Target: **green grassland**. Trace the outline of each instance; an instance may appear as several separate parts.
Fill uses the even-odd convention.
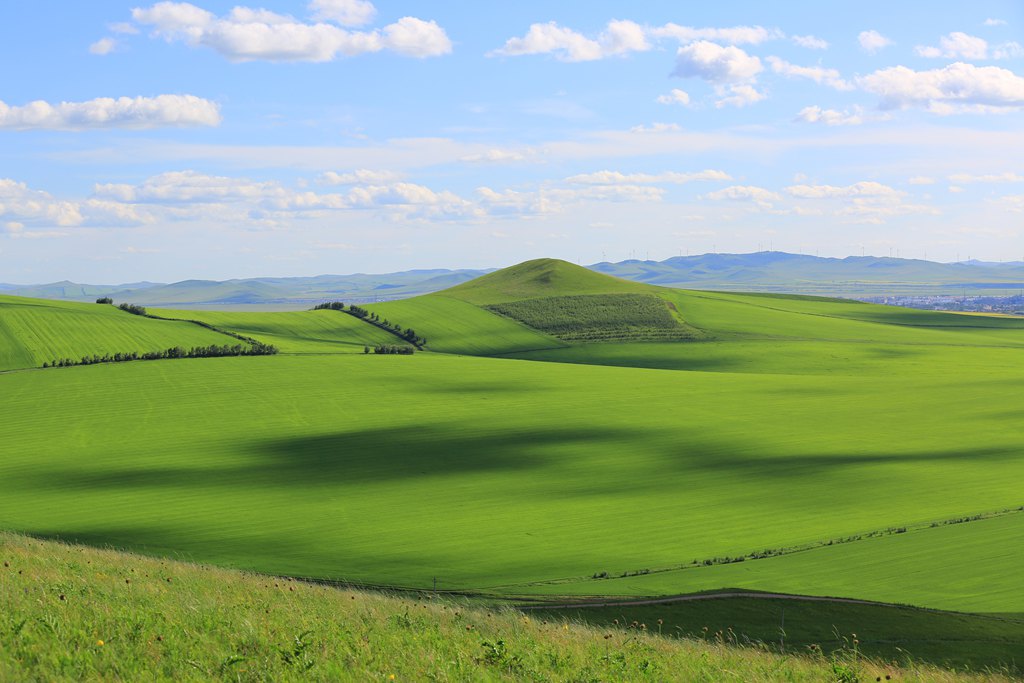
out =
[[[0,517],[8,528],[100,543],[109,542],[254,569],[382,584],[427,586],[436,576],[443,587],[522,593],[522,583],[682,565],[696,559],[743,554],[1020,505],[1022,423],[1012,409],[1019,393],[1020,375],[963,378],[943,372],[917,377],[831,377],[662,371],[419,354],[402,358],[354,355],[206,359],[84,367],[4,375],[0,402],[9,454],[0,464]],[[986,576],[993,594],[1018,584],[1016,576],[997,567],[963,567],[963,572]],[[77,396],[75,412],[49,409],[52,395]],[[954,596],[960,610],[988,607],[970,595]],[[1024,603],[1011,595],[1004,609],[1024,611]],[[915,598],[941,591],[922,584]],[[952,585],[956,576],[933,576]]]
[[[57,359],[77,360],[86,355],[126,352],[158,351],[176,346],[184,347],[218,345],[235,342],[231,338],[213,331],[185,322],[155,320],[130,314],[108,305],[70,303],[6,296],[0,296],[0,370],[37,367]]]
[[[1008,675],[955,673],[917,662],[890,664],[862,657],[850,647],[836,652],[779,655],[764,648],[739,648],[709,640],[665,638],[647,630],[572,622],[558,617],[482,608],[418,595],[393,596],[324,587],[280,579],[0,534],[0,680],[92,681],[97,680],[363,681],[680,680],[710,683],[728,677],[751,682],[839,680],[873,680],[886,677],[906,682],[1009,681]]]
[[[1024,612],[1018,599],[1019,578],[1004,582],[991,577],[1013,576],[1024,559],[1024,552],[1019,541],[1024,533],[1024,513],[1017,512],[970,522],[911,529],[904,533],[880,535],[845,543],[835,543],[779,556],[708,566],[691,566],[679,570],[599,580],[587,579],[529,587],[531,596],[543,592],[555,595],[669,596],[730,587],[742,589],[851,598],[989,613]]]
[[[559,262],[541,260],[489,275],[445,292],[367,307],[381,317],[426,337],[428,352],[404,357],[356,354],[369,342],[395,343],[394,336],[337,311],[278,313],[172,312],[280,346],[282,355],[105,365],[1,374],[0,528],[253,570],[368,584],[468,591],[493,597],[621,595],[662,596],[729,587],[867,599],[962,611],[1024,613],[1018,569],[1024,561],[1024,512],[931,528],[930,523],[1020,508],[1024,463],[1024,414],[1019,407],[1024,373],[1024,321],[1010,318],[944,315],[826,299],[676,291],[616,280]],[[47,303],[82,347],[106,341],[111,321],[174,333],[156,348],[186,344],[184,333],[217,334],[195,325],[139,318],[105,306]],[[577,343],[589,329],[626,329],[654,304],[654,329],[668,316],[695,339],[652,343]],[[54,342],[3,307],[0,325],[8,366]],[[5,297],[11,311],[36,303]],[[54,397],[74,397],[74,406],[55,408]],[[720,559],[772,554],[727,565]],[[754,621],[750,633],[764,633],[767,625]]]
[[[399,339],[391,334],[345,313],[329,310],[321,310],[290,312],[242,312],[151,309],[150,313],[163,317],[198,320],[235,333],[253,337],[274,345],[283,353],[362,353],[365,346],[401,343]]]

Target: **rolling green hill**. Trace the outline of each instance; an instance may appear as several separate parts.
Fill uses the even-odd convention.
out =
[[[1024,563],[1019,512],[988,516],[1024,505],[1017,484],[1024,475],[1024,418],[1016,407],[1024,374],[1024,320],[929,313],[828,299],[670,290],[617,280],[562,262],[544,259],[436,294],[369,306],[373,313],[427,337],[427,352],[401,357],[357,353],[385,332],[339,311],[276,313],[184,312],[191,317],[282,347],[280,356],[184,360],[0,374],[0,440],[8,449],[0,463],[0,527],[46,537],[123,546],[158,555],[181,554],[226,566],[375,585],[443,588],[502,598],[606,595],[661,596],[728,587],[857,598],[955,610],[1024,613],[1016,567]],[[78,341],[123,339],[116,323],[216,334],[194,325],[138,318],[106,306],[58,304],[35,314],[63,320],[62,335]],[[46,327],[33,339],[21,322],[11,337],[24,355],[54,343]],[[693,331],[676,341],[637,342],[639,331]],[[7,297],[2,301],[15,312],[41,304]],[[73,397],[73,405],[54,410],[54,397]]]
[[[156,351],[176,346],[188,347],[226,344],[235,340],[213,331],[185,322],[157,320],[129,314],[109,305],[69,303],[0,295],[0,370],[37,367],[56,359],[68,358],[76,360],[86,355],[126,352]]]

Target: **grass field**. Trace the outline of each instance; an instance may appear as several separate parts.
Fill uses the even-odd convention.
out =
[[[142,352],[163,350],[175,346],[190,347],[235,343],[229,337],[190,323],[155,320],[130,314],[108,305],[70,303],[5,296],[0,296],[0,370],[37,367],[57,359],[77,360],[86,355],[136,351]]]
[[[508,609],[494,610],[420,596],[390,596],[320,587],[292,581],[38,541],[0,533],[0,680],[94,681],[124,680],[341,681],[683,680],[709,683],[731,677],[750,682],[835,680],[844,671],[851,681],[889,677],[906,682],[1009,681],[1007,675],[955,673],[919,663],[895,665],[862,658],[849,648],[835,653],[782,655],[756,648],[736,648],[714,642],[659,637],[650,631],[569,622],[552,615],[525,615]]]
[[[380,317],[414,329],[427,339],[427,348],[441,353],[476,355],[490,355],[538,349],[564,347],[566,343],[524,325],[466,302],[443,295],[434,294],[406,300],[369,305],[365,308],[377,313]]]
[[[232,332],[256,338],[278,347],[281,352],[290,354],[323,353],[362,353],[365,345],[372,347],[378,344],[400,344],[398,337],[345,313],[329,310],[286,312],[241,312],[151,309],[151,313],[164,317],[198,320]]]
[[[427,352],[405,357],[361,354],[364,345],[396,342],[393,336],[336,310],[280,313],[159,312],[196,319],[281,347],[279,356],[176,360],[0,374],[0,444],[0,528],[268,572],[382,585],[458,590],[493,596],[659,596],[728,588],[849,597],[964,611],[1024,614],[1018,569],[1024,562],[1024,512],[929,528],[929,523],[1019,508],[1024,470],[1024,414],[1019,407],[1024,371],[1024,320],[944,315],[833,300],[660,290],[542,260],[437,294],[369,306],[372,311],[427,338]],[[8,369],[63,342],[93,354],[101,344],[156,343],[156,348],[194,344],[185,334],[222,336],[192,324],[138,318],[106,306],[54,304],[7,298],[0,300],[0,333]],[[560,298],[669,304],[658,309],[695,330],[702,339],[669,343],[574,343],[556,337],[640,317],[629,305],[561,308]],[[518,311],[518,321],[485,309],[485,305]],[[544,322],[556,308],[570,328]],[[777,555],[727,564],[722,557]],[[764,633],[769,624],[747,620],[752,634]],[[901,526],[907,533],[871,535]]]
[[[13,453],[0,463],[0,517],[8,528],[101,543],[110,542],[250,568],[391,584],[469,588],[517,591],[508,584],[675,566],[700,558],[734,555],[1019,505],[1021,423],[1005,413],[1017,398],[1019,378],[982,377],[969,383],[943,373],[914,378],[769,376],[648,370],[420,355],[403,358],[341,355],[189,360],[76,368],[4,375],[0,406],[7,418],[3,434]],[[981,566],[968,570],[988,577],[992,594],[1017,583],[1014,575]],[[49,410],[52,395],[76,395],[79,405],[74,412]],[[955,608],[978,609],[987,605],[963,595]]]

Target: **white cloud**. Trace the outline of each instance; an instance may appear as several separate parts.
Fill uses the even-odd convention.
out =
[[[725,181],[732,180],[731,176],[723,171],[707,169],[702,171],[689,173],[671,172],[665,172],[657,174],[646,174],[642,173],[624,174],[620,172],[607,170],[586,174],[575,175],[566,179],[568,183],[603,185],[626,184],[649,184],[653,183],[682,184],[697,181]]]
[[[89,53],[96,55],[106,55],[112,52],[116,48],[117,44],[113,38],[105,37],[93,43],[89,47]]]
[[[766,99],[766,94],[749,85],[736,85],[734,84],[727,87],[723,86],[716,87],[716,93],[722,98],[715,102],[715,106],[719,108],[727,106],[744,107]]]
[[[970,174],[955,174],[948,177],[951,182],[960,184],[971,183],[1009,183],[1024,182],[1024,175],[1013,172],[1006,172],[999,174],[972,175]]]
[[[763,208],[770,208],[776,202],[782,199],[778,194],[757,186],[731,186],[726,188],[705,194],[701,198],[717,201],[727,200],[736,201],[750,201]]]
[[[139,29],[129,22],[117,22],[115,23],[108,24],[108,30],[114,33],[126,35],[134,35],[139,33]]]
[[[661,38],[672,38],[681,43],[687,43],[700,40],[720,41],[734,45],[741,44],[759,44],[766,41],[785,37],[780,31],[759,26],[741,26],[722,28],[709,27],[703,28],[697,28],[670,23],[663,26],[650,29],[649,33],[654,37]]]
[[[795,65],[774,56],[769,56],[767,60],[772,68],[773,72],[790,77],[806,78],[823,85],[842,91],[854,90],[854,86],[842,78],[838,70],[821,67],[808,67]]]
[[[680,48],[677,53],[677,63],[672,75],[682,77],[698,77],[714,83],[731,83],[749,81],[762,71],[763,67],[759,58],[748,54],[743,50],[734,46],[724,47],[715,43],[701,40]]]
[[[677,88],[672,88],[668,94],[662,95],[657,98],[655,102],[662,104],[677,104],[687,106],[690,102],[690,98],[689,94],[682,90]]]
[[[954,185],[949,185],[947,189],[950,193],[956,194],[964,192],[964,188]]]
[[[929,46],[918,46],[914,48],[917,55],[928,58],[956,58],[982,60],[988,58],[988,42],[980,37],[973,36],[960,32],[952,32],[946,36],[941,37],[939,41],[939,47]]]
[[[861,48],[869,54],[874,54],[886,47],[893,44],[893,41],[874,30],[867,30],[858,34],[858,41]]]
[[[434,22],[411,17],[404,17],[380,30],[366,31],[350,31],[333,24],[320,22],[312,24],[266,10],[236,6],[228,14],[218,18],[214,14],[189,3],[175,2],[160,2],[150,7],[132,9],[133,19],[139,24],[152,27],[154,34],[170,42],[182,41],[189,45],[210,47],[231,61],[240,62],[258,60],[327,62],[342,56],[353,56],[387,49],[404,55],[421,58],[451,53],[452,45],[444,30]],[[334,0],[322,0],[311,3],[310,8],[316,18],[329,18],[340,23],[367,20],[365,4],[357,2],[341,2]]]
[[[399,174],[389,171],[377,171],[365,169],[360,169],[346,173],[339,173],[331,171],[323,173],[320,180],[324,183],[334,185],[367,184],[376,184],[395,181],[401,178]]]
[[[1011,41],[993,47],[992,54],[992,58],[998,60],[1024,57],[1024,46],[1016,42]]]
[[[933,178],[925,176],[914,176],[909,179],[908,183],[912,185],[930,185],[935,184],[936,180]]]
[[[216,126],[222,121],[217,103],[191,95],[161,95],[153,98],[141,97],[99,98],[83,102],[62,102],[54,105],[44,101],[35,101],[23,106],[10,106],[0,101],[0,128],[29,129],[62,129],[71,130],[101,128],[130,128],[137,129],[180,126]]]
[[[554,22],[532,24],[525,35],[508,39],[503,47],[491,52],[487,56],[516,56],[542,54],[555,54],[559,60],[570,62],[592,61],[636,51],[645,51],[650,49],[642,27],[631,21],[612,20],[608,23],[605,30],[594,40],[572,29],[560,26]]]
[[[468,163],[501,163],[525,161],[527,156],[519,152],[494,148],[481,153],[477,153],[463,156],[459,158],[460,161]]]
[[[307,5],[313,19],[317,20],[332,21],[344,26],[361,26],[372,22],[376,15],[376,10],[373,4],[365,0],[313,0]]]
[[[842,111],[831,109],[823,109],[818,106],[814,105],[803,108],[797,115],[796,120],[808,123],[823,123],[829,126],[859,125],[865,122],[865,117],[860,109],[855,107],[853,111]]]
[[[863,197],[878,198],[892,200],[897,200],[906,194],[891,187],[872,181],[863,181],[847,186],[817,185],[809,185],[805,184],[795,185],[784,188],[786,192],[792,196],[805,199],[825,199]]]
[[[285,197],[288,193],[279,183],[272,181],[256,182],[245,179],[209,175],[192,171],[163,173],[149,178],[139,185],[119,184],[95,184],[93,196],[125,203],[208,203]]]
[[[451,53],[452,45],[444,30],[434,21],[426,21],[412,17],[404,17],[395,22],[383,28],[383,47],[404,55],[419,58],[433,57]]]
[[[919,72],[902,66],[890,67],[857,79],[860,87],[881,97],[880,106],[884,109],[904,109],[917,106],[938,114],[966,113],[987,113],[1018,110],[1024,106],[1024,78],[1006,69],[991,66],[981,67],[961,62],[957,62],[940,69]]]
[[[992,27],[997,26],[1001,26],[1008,25],[1006,21],[1002,19],[992,18],[988,18],[982,23],[986,26]]]
[[[15,219],[8,222],[8,226],[15,226],[11,231],[22,233],[26,225],[37,227],[76,227],[86,225],[104,226],[135,225],[152,222],[152,218],[147,212],[119,203],[92,199],[80,201],[58,199],[46,192],[29,188],[26,184],[9,179],[0,179],[0,218]],[[51,237],[57,234],[24,231],[23,237]]]
[[[824,50],[828,48],[829,44],[826,40],[818,38],[812,35],[801,36],[797,35],[792,35],[791,39],[796,45],[809,49]]]

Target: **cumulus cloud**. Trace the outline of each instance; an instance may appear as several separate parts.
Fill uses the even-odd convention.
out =
[[[734,84],[726,87],[720,86],[716,88],[716,93],[722,98],[715,102],[715,106],[719,108],[729,106],[744,107],[766,99],[766,93],[759,91],[753,86],[745,84],[739,85]]]
[[[8,219],[8,226],[16,226],[13,230],[25,237],[59,236],[55,233],[44,233],[25,231],[25,227],[62,227],[135,225],[152,222],[152,218],[147,212],[119,203],[93,199],[78,201],[59,199],[44,191],[31,189],[26,184],[9,179],[0,179],[0,219]]]
[[[787,193],[795,197],[807,199],[827,199],[861,197],[883,198],[893,200],[897,199],[905,195],[906,193],[880,183],[872,181],[863,181],[846,186],[820,185],[797,184],[784,188]]]
[[[656,174],[637,173],[633,174],[624,174],[620,172],[607,170],[586,174],[575,175],[566,179],[568,183],[581,184],[606,185],[623,184],[654,184],[658,183],[673,184],[683,184],[696,181],[729,181],[733,178],[725,171],[707,169],[702,171],[686,173],[674,172],[667,172]]]
[[[912,107],[922,107],[936,114],[970,113],[986,113],[1016,111],[1024,107],[1024,78],[1006,69],[992,66],[981,67],[957,61],[941,69],[917,71],[901,66],[883,69],[858,79],[858,84],[864,89],[881,97],[880,106],[884,109],[904,109]]]
[[[650,47],[642,27],[631,21],[612,20],[608,23],[605,30],[595,38],[589,38],[572,29],[560,26],[554,22],[532,24],[525,35],[508,39],[503,47],[491,52],[488,56],[515,56],[545,54],[555,54],[559,60],[570,62],[592,61],[636,51],[647,51]]]
[[[134,35],[139,33],[139,29],[129,22],[116,22],[114,23],[108,24],[108,29],[114,33],[126,35]]]
[[[0,128],[26,129],[59,129],[72,130],[102,128],[126,128],[139,129],[163,127],[204,126],[217,126],[222,121],[217,103],[191,95],[161,95],[153,98],[143,97],[99,98],[83,102],[62,102],[54,105],[44,101],[35,101],[23,106],[10,106],[0,101]]]
[[[89,53],[96,55],[106,55],[112,52],[116,48],[117,44],[113,38],[105,37],[93,43],[89,47]]]
[[[912,185],[931,185],[936,183],[935,179],[927,176],[916,176],[909,178],[908,182]]]
[[[988,42],[980,37],[973,36],[960,32],[952,32],[946,36],[940,38],[938,47],[932,46],[916,46],[915,51],[917,55],[928,58],[957,58],[977,60],[988,59]]]
[[[362,169],[358,169],[352,172],[340,173],[331,171],[323,173],[320,179],[324,184],[339,185],[364,184],[376,184],[390,182],[400,179],[400,175],[391,171],[385,171]]]
[[[671,38],[683,43],[704,40],[725,42],[733,45],[744,44],[756,45],[770,40],[783,38],[785,34],[775,29],[767,29],[761,26],[741,26],[721,28],[712,27],[698,28],[670,23],[654,28],[649,31],[651,36],[659,38]]]
[[[996,18],[988,18],[982,23],[986,26],[992,27],[997,26],[1003,26],[1008,24],[1005,20]]]
[[[678,88],[672,88],[668,94],[662,95],[657,98],[656,101],[661,104],[677,104],[685,106],[690,104],[690,97],[688,93]]]
[[[874,30],[867,30],[859,33],[858,38],[858,42],[861,48],[866,52],[870,54],[874,54],[886,47],[893,44],[893,41]]]
[[[815,105],[806,107],[797,114],[796,120],[808,123],[823,123],[829,126],[858,125],[864,123],[865,119],[863,113],[859,108],[854,108],[853,112],[845,110],[841,111],[833,109],[824,109]]]
[[[808,49],[825,50],[829,47],[829,43],[826,40],[818,38],[812,35],[801,36],[797,35],[792,35],[791,40],[797,45]]]
[[[724,47],[715,43],[701,40],[680,48],[677,53],[677,63],[672,75],[680,77],[698,77],[714,83],[729,83],[749,81],[762,71],[763,67],[759,58],[748,54],[743,50],[734,46]]]
[[[842,78],[838,70],[824,67],[808,67],[795,65],[774,56],[769,56],[767,60],[771,66],[773,72],[789,77],[805,78],[826,86],[842,91],[854,90],[854,86]]]
[[[452,45],[445,31],[433,21],[404,17],[380,30],[366,31],[350,31],[338,25],[354,25],[372,19],[370,3],[336,0],[315,0],[309,5],[316,23],[309,23],[267,10],[237,6],[221,17],[187,2],[159,2],[150,7],[132,9],[132,17],[137,24],[151,27],[153,34],[170,42],[181,41],[193,47],[204,46],[213,49],[231,61],[240,62],[256,60],[326,62],[342,56],[351,56],[387,50],[420,59],[451,53]]]
[[[763,208],[769,208],[782,199],[780,195],[767,189],[755,186],[732,186],[706,194],[701,198],[717,201],[727,200],[734,201],[745,201],[752,202]]]

